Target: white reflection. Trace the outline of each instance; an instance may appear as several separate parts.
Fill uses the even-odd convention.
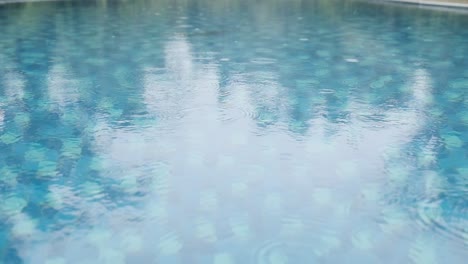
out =
[[[39,232],[37,228],[37,222],[30,217],[29,215],[22,213],[12,217],[11,222],[13,224],[12,229],[12,236],[16,239],[25,239],[29,237],[37,235]]]
[[[47,76],[47,88],[48,94],[50,101],[58,105],[62,110],[67,105],[73,103],[77,101],[79,97],[77,86],[78,86],[78,82],[72,79],[70,75],[70,71],[67,69],[65,64],[55,63],[51,68]]]
[[[193,81],[198,77],[194,75],[193,61],[190,46],[185,37],[181,35],[175,35],[172,40],[167,42],[164,47],[165,61],[165,67],[161,69],[146,68],[144,76],[144,101],[150,113],[155,114],[158,118],[163,119],[171,118],[175,117],[176,119],[182,117],[186,108],[188,103],[187,99],[191,97]]]
[[[431,81],[429,73],[424,69],[420,68],[415,70],[412,82],[413,84],[412,88],[413,94],[414,100],[415,98],[414,104],[421,110],[425,110],[424,107],[431,103],[433,98],[432,97]]]
[[[387,118],[395,121],[395,129],[399,129],[399,135],[400,143],[406,143],[414,138],[414,137],[420,130],[424,126],[426,121],[425,116],[426,107],[432,102],[431,80],[429,75],[425,69],[418,69],[414,71],[413,79],[410,79],[407,85],[410,87],[412,98],[409,102],[407,107],[398,107],[386,114]]]
[[[308,164],[309,168],[314,168],[308,171],[313,176],[315,183],[332,187],[342,186],[348,191],[344,193],[353,193],[360,190],[368,202],[377,201],[386,193],[382,188],[390,187],[378,185],[376,191],[369,192],[361,188],[370,181],[375,181],[377,177],[385,176],[385,170],[391,170],[388,180],[392,178],[398,180],[394,188],[400,188],[402,184],[407,184],[405,180],[410,174],[412,170],[423,167],[429,168],[435,161],[436,145],[433,139],[428,143],[419,155],[419,165],[406,158],[404,149],[407,144],[413,142],[415,138],[427,125],[426,112],[432,101],[432,83],[429,73],[423,69],[416,70],[412,79],[408,80],[409,92],[409,99],[407,105],[400,105],[384,110],[369,103],[363,103],[356,100],[351,100],[346,111],[351,113],[348,123],[342,125],[334,124],[327,120],[319,117],[312,121],[313,126],[308,132],[303,143],[305,151],[305,156],[299,155],[300,151],[296,150],[292,151],[296,164]],[[337,127],[334,136],[329,135],[330,126]],[[368,113],[364,113],[365,109],[370,109]],[[354,200],[356,198],[348,197],[348,199]],[[358,181],[361,185],[356,185]]]
[[[167,71],[174,75],[182,80],[188,80],[191,76],[193,72],[193,64],[191,50],[190,46],[186,38],[182,35],[175,35],[172,40],[167,42],[164,49],[165,57],[165,64]]]
[[[4,120],[5,114],[4,116],[4,111],[0,108],[0,131],[4,130],[3,129],[4,124]],[[0,105],[1,108],[2,106]]]
[[[215,130],[213,126],[218,126],[216,122],[218,118],[216,112],[218,80],[216,65],[205,61],[205,64],[197,64],[194,60],[188,40],[182,35],[177,35],[165,44],[165,69],[155,69],[149,68],[145,69],[144,82],[144,101],[149,113],[155,116],[159,121],[159,128],[169,128],[192,132],[187,137],[197,134],[197,130],[201,127],[204,127],[203,135],[207,137],[210,132]],[[177,122],[181,120],[196,120],[199,122]]]
[[[8,72],[4,77],[5,96],[7,97],[9,101],[20,100],[22,100],[24,96],[24,91],[25,83],[24,78],[20,73],[16,72]]]

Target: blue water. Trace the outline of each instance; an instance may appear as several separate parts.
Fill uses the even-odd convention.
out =
[[[302,0],[166,0],[142,1],[79,1],[0,5],[0,263],[82,263],[194,263],[232,264],[341,263],[464,263],[468,257],[468,14],[461,12],[422,9],[412,6],[385,5],[363,1]]]

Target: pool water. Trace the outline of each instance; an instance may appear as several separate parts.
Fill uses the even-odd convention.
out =
[[[0,5],[0,263],[111,263],[210,263],[219,264],[250,263],[270,264],[303,263],[464,263],[468,257],[468,19],[467,13],[356,1],[308,0],[158,0],[138,1],[76,1]]]

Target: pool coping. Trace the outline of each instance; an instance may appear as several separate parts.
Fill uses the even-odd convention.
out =
[[[416,5],[435,6],[441,7],[460,8],[467,8],[468,10],[468,3],[448,2],[435,1],[417,0],[387,0],[390,2],[402,3]]]
[[[435,0],[434,1],[428,0],[383,0],[386,2],[391,2],[408,4],[415,5],[434,6],[439,7],[460,8],[467,8],[468,10],[468,3],[448,2],[443,2]],[[11,4],[29,2],[42,2],[61,1],[59,0],[10,0],[2,1],[0,0],[0,5],[7,4]]]
[[[48,2],[65,1],[70,1],[68,0],[10,0],[2,1],[0,0],[0,5],[16,4],[25,3],[33,3]]]

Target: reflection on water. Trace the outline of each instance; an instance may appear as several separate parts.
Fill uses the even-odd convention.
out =
[[[462,263],[468,256],[467,146],[468,134],[468,36],[466,15],[368,3],[362,1],[282,0],[255,1],[225,0],[56,2],[0,6],[0,251],[0,259],[6,263],[307,263],[380,263]]]

